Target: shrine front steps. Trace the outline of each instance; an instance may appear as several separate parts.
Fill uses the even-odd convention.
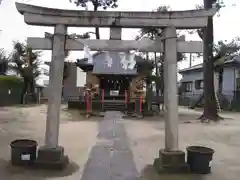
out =
[[[114,102],[105,102],[103,106],[103,110],[106,111],[124,111],[125,110],[125,106],[124,102],[116,102],[112,101]]]

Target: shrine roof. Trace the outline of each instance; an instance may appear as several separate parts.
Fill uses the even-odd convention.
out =
[[[93,63],[89,63],[87,58],[79,59],[77,61],[76,65],[83,69],[87,66],[92,66],[93,68],[93,73],[98,74],[133,74],[137,74],[137,68],[131,69],[127,69],[127,70],[122,67],[120,61],[121,63],[121,56],[119,52],[109,52],[109,55],[112,60],[112,64],[109,68],[106,64],[106,58],[107,52],[98,52],[92,55],[93,59]],[[138,64],[145,61],[146,60],[139,56],[135,56],[136,62],[136,64]]]
[[[224,65],[225,66],[235,66],[233,67],[238,66],[239,68],[240,64],[240,56],[237,56],[231,59],[225,60]],[[199,64],[186,68],[179,70],[179,73],[183,73],[191,71],[195,71],[202,70],[203,66],[202,62],[201,64]]]

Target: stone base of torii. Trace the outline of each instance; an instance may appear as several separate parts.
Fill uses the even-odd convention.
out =
[[[109,27],[117,33],[114,34],[119,35],[118,30],[123,27],[130,28],[147,28],[152,27],[164,29],[165,34],[163,42],[153,41],[145,41],[139,42],[135,41],[107,40],[83,40],[89,45],[91,50],[122,51],[124,52],[133,49],[137,49],[143,52],[164,52],[164,100],[166,108],[165,115],[165,148],[159,151],[159,157],[156,158],[154,163],[155,167],[158,171],[178,172],[187,171],[188,167],[185,162],[185,152],[178,150],[178,107],[177,84],[177,52],[186,53],[202,52],[203,48],[201,42],[190,42],[177,40],[176,28],[181,29],[193,29],[206,27],[208,18],[216,13],[215,9],[190,11],[184,11],[180,12],[176,11],[160,13],[162,12],[95,12],[85,11],[61,10],[46,8],[18,3],[15,4],[19,12],[24,15],[24,20],[28,25],[55,26],[54,35],[50,38],[28,38],[28,44],[34,50],[52,50],[52,62],[50,68],[50,73],[48,107],[45,140],[45,145],[39,149],[38,154],[37,164],[44,168],[63,168],[68,163],[68,159],[64,153],[64,148],[58,145],[60,109],[61,105],[62,83],[65,54],[65,50],[82,50],[84,46],[75,40],[68,39],[67,30],[67,26],[80,27],[86,26],[89,27]]]

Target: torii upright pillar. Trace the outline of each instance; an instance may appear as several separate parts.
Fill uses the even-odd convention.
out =
[[[51,168],[63,168],[68,162],[67,156],[64,156],[64,148],[59,146],[58,145],[59,132],[60,118],[61,98],[62,92],[62,86],[64,66],[65,52],[65,45],[67,29],[66,25],[59,24],[55,26],[54,33],[52,40],[53,47],[52,52],[52,62],[50,68],[50,82],[48,88],[48,102],[47,119],[46,126],[45,141],[45,145],[40,148],[38,152],[37,164],[42,167]]]
[[[164,116],[165,122],[165,148],[159,151],[159,158],[155,159],[154,165],[157,171],[178,172],[188,171],[189,170],[188,166],[185,161],[185,152],[178,150],[178,107],[177,84],[177,36],[175,27],[168,27],[164,29],[165,33],[164,46],[164,101],[166,109]]]
[[[177,39],[176,28],[172,27],[170,27],[165,29],[165,41],[164,68],[164,100],[166,107],[165,116],[164,114],[165,120],[165,132],[166,130],[165,139],[165,150],[168,151],[174,151],[178,150],[178,108],[177,87]]]

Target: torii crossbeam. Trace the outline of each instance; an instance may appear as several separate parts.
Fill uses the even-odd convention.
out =
[[[142,40],[138,41],[134,40],[97,40],[93,39],[89,40],[77,39],[67,39],[65,49],[71,51],[79,51],[83,50],[84,46],[85,45],[86,45],[93,51],[112,51],[125,52],[131,50],[137,50],[140,52],[164,52],[163,44],[161,40],[157,41],[147,40]],[[179,40],[178,42],[177,40],[177,51],[183,53],[196,53],[203,52],[203,45],[201,41],[183,41]],[[52,40],[49,38],[41,38],[29,37],[27,40],[27,44],[34,50],[52,50],[53,46]]]
[[[217,12],[217,9],[203,10],[176,11],[162,12],[145,12],[109,11],[102,11],[92,12],[94,11],[69,10],[55,9],[36,6],[29,5],[20,3],[16,3],[16,7],[19,12],[24,16],[24,20],[27,24],[31,25],[50,26],[54,26],[58,24],[63,24],[69,27],[109,27],[132,28],[154,27],[158,28],[162,28],[170,26],[174,26],[178,29],[193,29],[200,28],[206,26],[207,22],[207,17],[212,16]]]

